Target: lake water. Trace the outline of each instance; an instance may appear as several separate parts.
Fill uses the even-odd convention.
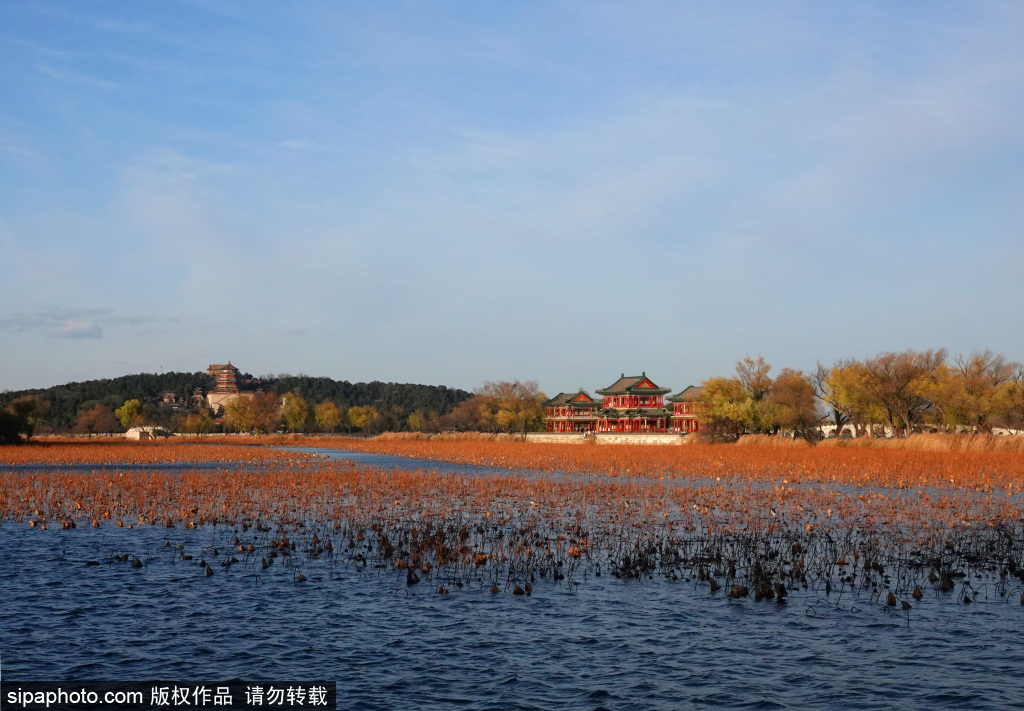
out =
[[[41,530],[5,521],[0,527],[0,659],[5,686],[15,679],[94,680],[119,679],[336,679],[339,709],[622,709],[734,708],[913,709],[965,708],[1020,709],[1024,703],[1024,610],[1017,590],[1008,603],[989,589],[970,606],[957,604],[955,595],[928,595],[906,616],[860,598],[794,590],[785,603],[728,598],[683,582],[588,577],[580,586],[538,579],[531,597],[498,594],[471,585],[442,596],[422,586],[408,587],[402,572],[332,567],[328,559],[302,561],[305,583],[295,583],[296,570],[283,562],[264,570],[239,564],[203,576],[197,562],[203,551],[226,543],[229,529],[91,528]],[[420,465],[357,454],[360,463],[387,466]],[[110,557],[125,552],[146,562],[140,569]],[[168,540],[196,556],[186,562]]]

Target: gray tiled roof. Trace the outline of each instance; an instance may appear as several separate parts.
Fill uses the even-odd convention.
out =
[[[607,388],[595,391],[599,394],[606,395],[624,394],[655,395],[669,393],[670,389],[660,388],[656,386],[653,388],[636,388],[637,385],[645,380],[654,384],[646,375],[646,373],[642,373],[641,376],[625,376],[623,373],[618,380]]]
[[[673,402],[693,402],[699,400],[703,393],[703,387],[690,385],[686,388],[674,396],[667,398],[668,401]]]

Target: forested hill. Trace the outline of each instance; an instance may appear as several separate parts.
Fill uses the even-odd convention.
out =
[[[205,372],[193,373],[170,372],[159,374],[142,373],[110,379],[101,379],[82,382],[74,382],[48,388],[6,392],[0,393],[0,408],[7,406],[15,399],[27,395],[35,395],[49,402],[49,408],[45,420],[46,424],[58,431],[69,430],[75,426],[79,414],[93,405],[102,404],[112,410],[122,406],[127,400],[138,399],[145,404],[156,403],[166,393],[174,393],[180,402],[189,403],[196,388],[204,391],[213,387],[213,381]]]
[[[432,411],[439,415],[447,414],[457,405],[470,397],[473,393],[444,386],[375,382],[365,383],[351,383],[347,381],[336,381],[330,378],[298,375],[283,377],[267,382],[277,394],[295,392],[308,402],[315,403],[331,400],[340,407],[370,406],[383,413],[399,408],[407,414],[417,410]]]
[[[214,388],[214,381],[205,372],[189,373],[172,372],[159,374],[144,373],[113,378],[71,383],[48,388],[0,392],[0,409],[19,397],[34,395],[49,402],[49,409],[44,422],[58,432],[72,429],[81,413],[96,404],[101,404],[113,410],[131,399],[138,399],[146,406],[157,407],[165,393],[174,393],[181,408],[190,409],[195,407],[194,392],[198,390],[205,392]],[[467,391],[440,386],[375,382],[367,383],[352,383],[324,377],[288,376],[253,382],[265,390],[282,394],[294,391],[312,404],[332,399],[341,409],[357,406],[371,406],[381,412],[393,412],[397,409],[407,414],[419,410],[444,415],[472,394]]]

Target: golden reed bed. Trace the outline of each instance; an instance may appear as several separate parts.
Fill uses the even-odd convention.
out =
[[[743,445],[693,444],[682,446],[605,445],[596,446],[537,443],[519,441],[314,438],[306,441],[317,446],[510,469],[564,472],[589,475],[713,479],[721,478],[776,481],[789,484],[815,482],[883,488],[930,487],[1016,493],[1024,489],[1024,455],[1010,451],[932,451],[878,447],[785,447],[757,444]]]
[[[178,440],[147,442],[130,442],[120,439],[107,438],[62,440],[53,438],[19,445],[0,446],[0,465],[29,465],[36,464],[49,466],[93,464],[135,464],[144,465],[218,462],[251,464],[313,460],[313,456],[263,447],[254,447],[252,439],[228,441]]]

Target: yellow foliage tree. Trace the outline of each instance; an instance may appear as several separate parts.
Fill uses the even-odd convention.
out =
[[[478,394],[484,398],[481,408],[482,424],[493,431],[516,432],[523,434],[527,431],[539,430],[543,425],[543,403],[547,398],[539,389],[535,381],[486,382]]]
[[[375,425],[379,417],[378,411],[374,408],[370,406],[354,406],[348,410],[347,417],[351,426],[364,432],[369,432]]]
[[[320,432],[332,432],[336,429],[343,419],[343,415],[337,406],[333,401],[325,401],[316,405],[314,409],[314,419]]]
[[[304,399],[295,392],[289,392],[283,396],[282,416],[288,429],[293,432],[297,432],[304,429],[309,416],[309,409]]]
[[[203,407],[198,413],[191,413],[182,418],[180,427],[181,431],[187,434],[207,434],[212,431],[213,425],[213,419],[208,410]]]
[[[278,397],[273,393],[258,393],[252,396],[238,396],[228,401],[225,406],[225,425],[230,429],[240,432],[247,432],[255,434],[267,433],[275,429],[280,415]]]
[[[124,403],[122,407],[115,410],[115,414],[124,429],[144,424],[146,419],[141,402],[137,399],[130,399]]]
[[[814,441],[820,438],[819,418],[814,387],[810,379],[804,376],[801,371],[784,368],[772,383],[769,398],[772,408],[772,423],[775,428],[792,431],[795,435],[808,440]]]
[[[855,361],[844,365],[833,367],[825,378],[825,383],[832,397],[831,403],[845,414],[854,428],[854,434],[859,437],[865,434],[874,434],[874,426],[884,422],[884,413],[872,395],[870,383],[872,375],[863,363]]]
[[[931,402],[935,412],[935,422],[948,430],[964,429],[973,432],[990,433],[995,425],[1007,424],[1020,393],[1020,385],[1016,379],[1022,365],[985,350],[967,357],[958,357],[952,367],[943,364],[914,382],[915,392]]]

